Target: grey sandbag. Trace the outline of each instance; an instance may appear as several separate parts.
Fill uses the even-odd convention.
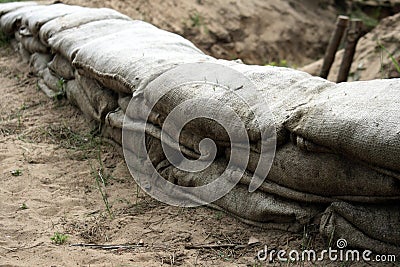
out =
[[[140,21],[133,21],[126,30],[95,39],[90,43],[80,48],[72,64],[78,69],[82,69],[86,75],[90,76],[98,80],[107,87],[118,92],[127,93],[131,93],[138,89],[142,89],[151,81],[164,72],[180,64],[204,61],[212,58],[205,55],[189,41],[180,36],[157,28],[150,24]]]
[[[52,60],[52,56],[48,54],[38,53],[34,53],[30,58],[29,67],[30,65],[30,72],[33,74],[38,76],[42,76],[42,74],[43,70],[47,68],[47,64]]]
[[[288,143],[276,151],[275,157],[267,179],[280,185],[298,191],[339,199],[344,199],[363,202],[376,202],[400,200],[400,181],[397,179],[379,172],[370,168],[364,164],[347,159],[340,155],[329,153],[312,153],[303,151],[291,143]],[[251,151],[247,169],[254,173],[258,163],[258,154]],[[233,159],[235,165],[246,169],[246,159],[236,163],[237,159]],[[229,160],[230,149],[227,149],[226,155]]]
[[[56,18],[44,24],[40,29],[39,33],[40,39],[44,44],[48,44],[48,39],[55,34],[63,31],[69,29],[78,27],[88,23],[96,21],[113,19],[126,20],[132,20],[128,17],[114,10],[106,8],[83,8],[71,14],[67,14],[67,15]]]
[[[23,62],[27,64],[29,63],[31,55],[28,50],[27,50],[23,47],[22,43],[18,43],[17,45],[18,49],[18,52]]]
[[[283,125],[287,119],[295,110],[310,101],[319,93],[335,84],[305,73],[287,68],[252,66],[219,60],[216,63],[232,68],[245,76],[254,84],[254,88],[242,87],[229,94],[225,89],[206,84],[194,86],[190,84],[175,85],[168,75],[164,80],[162,75],[154,85],[144,89],[144,98],[153,104],[158,98],[160,101],[155,105],[154,110],[165,117],[181,103],[198,98],[211,99],[217,99],[231,108],[245,124],[250,141],[257,143],[255,151],[260,150],[260,132],[275,127],[277,132],[277,142],[278,146],[287,142],[290,135]],[[192,123],[188,123],[186,127],[201,136],[211,138],[216,141],[229,141],[229,137],[224,128],[214,121],[206,119],[200,119]],[[199,114],[205,114],[211,110],[213,114],[217,114],[235,128],[238,119],[227,113],[222,113],[221,104],[204,103],[200,102],[193,105],[192,110],[198,111]],[[268,117],[269,112],[272,113],[274,121],[258,117],[259,115]],[[175,88],[166,94],[158,88]],[[244,103],[242,99],[251,99],[255,97],[259,98]],[[178,126],[183,124],[178,117],[175,122]],[[147,88],[157,88],[154,92]],[[256,112],[257,116],[248,110]]]
[[[316,144],[330,148],[338,153],[347,155],[352,158],[360,160],[370,164],[395,171],[400,172],[400,79],[393,79],[389,80],[377,80],[358,82],[342,83],[330,88],[317,96],[313,101],[302,107],[295,113],[291,117],[285,125],[290,131]]]
[[[26,37],[22,36],[21,38],[21,42],[25,49],[29,51],[31,53],[47,53],[48,51],[47,47],[42,44],[37,38],[33,37]]]
[[[399,213],[398,204],[379,206],[359,207],[345,203],[333,203],[324,213],[321,219],[320,228],[320,232],[325,236],[331,239],[345,239],[349,247],[371,250],[377,253],[388,255],[396,255],[400,258],[399,229]]]
[[[30,6],[29,5],[14,10],[7,13],[0,17],[0,27],[5,34],[10,35],[17,31],[21,25],[22,21],[23,18],[33,12],[37,10],[39,10],[43,8],[44,7],[40,5],[36,5]]]
[[[84,77],[80,75],[76,74],[76,79],[68,82],[66,88],[66,94],[69,101],[78,107],[88,118],[93,119],[99,122],[103,122],[107,114],[111,111],[117,108],[118,104],[117,101],[117,96],[111,91],[101,87],[97,82],[89,78]]]
[[[40,79],[37,84],[40,90],[45,93],[47,97],[52,98],[56,97],[57,93],[48,87],[43,80],[44,79]]]
[[[31,32],[34,36],[38,36],[38,33],[41,26],[47,22],[58,17],[80,11],[85,8],[78,6],[68,5],[57,3],[59,4],[55,4],[42,6],[44,8],[34,10],[34,11],[27,14],[22,18],[22,25],[25,25]]]
[[[121,109],[117,109],[117,110],[109,112],[106,116],[104,126],[102,130],[102,136],[113,140],[117,143],[121,145],[122,145],[122,129],[123,125],[124,115],[123,111]]]
[[[59,54],[56,54],[51,62],[49,62],[48,67],[60,76],[66,80],[71,80],[75,78],[74,74],[74,70],[72,66],[69,61]]]
[[[14,2],[4,3],[0,5],[0,17],[5,14],[20,8],[25,7],[37,5],[37,3],[32,1],[22,1],[20,2]]]
[[[56,93],[56,94],[61,93],[64,91],[65,83],[61,78],[56,76],[56,74],[52,72],[49,68],[45,68],[42,72],[42,77],[44,82],[47,86],[50,89]]]
[[[132,21],[117,19],[106,19],[108,20],[103,20],[91,22],[83,25],[76,28],[72,28],[62,31],[53,34],[51,38],[48,39],[48,44],[51,46],[52,50],[58,52],[71,62],[81,47],[90,43],[100,38],[117,32],[126,30],[129,27],[133,25]],[[111,46],[115,45],[115,42],[111,42]]]

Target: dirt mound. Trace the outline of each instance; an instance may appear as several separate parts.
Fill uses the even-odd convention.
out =
[[[349,76],[349,81],[361,80],[365,80],[400,77],[400,69],[398,64],[400,61],[400,51],[397,46],[400,42],[400,14],[384,18],[375,29],[361,38],[357,46],[356,52]],[[328,79],[335,82],[336,80],[344,52],[345,51],[341,50],[336,53],[335,61],[331,69]],[[300,69],[314,75],[319,75],[323,60],[321,59],[313,63]]]
[[[164,29],[183,35],[209,54],[218,58],[231,59],[240,58],[250,64],[265,64],[273,62],[289,62],[296,65],[304,65],[320,57],[323,53],[329,39],[329,33],[332,31],[337,13],[334,0],[304,1],[274,0],[269,1],[257,0],[246,1],[204,0],[174,1],[163,1],[159,0],[151,1],[140,0],[136,1],[124,1],[118,0],[96,1],[69,0],[65,3],[96,7],[110,7],[134,18],[144,20]]]

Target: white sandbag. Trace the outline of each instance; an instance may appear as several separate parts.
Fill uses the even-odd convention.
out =
[[[107,87],[118,92],[130,93],[138,89],[142,89],[151,81],[164,72],[180,64],[202,61],[208,60],[212,58],[205,55],[189,41],[178,35],[161,30],[147,23],[139,21],[133,21],[129,27],[124,31],[108,35],[102,38],[98,38],[80,49],[74,59],[73,64],[76,68],[84,70],[86,74],[98,80]]]
[[[128,17],[114,10],[106,8],[82,8],[81,10],[77,10],[76,12],[59,17],[45,23],[40,29],[39,33],[40,39],[44,44],[48,44],[48,39],[55,34],[63,31],[69,29],[78,27],[88,23],[96,21],[113,19],[126,20],[132,20]]]
[[[29,13],[24,15],[22,19],[22,25],[25,25],[31,32],[35,36],[37,36],[39,31],[40,27],[47,22],[58,17],[80,11],[85,8],[78,6],[68,5],[57,3],[59,4],[55,4],[44,6],[43,5],[41,9],[37,9]]]
[[[116,32],[125,30],[131,26],[132,26],[133,22],[127,20],[115,19],[108,19],[106,20],[96,21],[85,24],[79,27],[79,31],[77,28],[73,28],[56,33],[48,40],[48,44],[51,46],[52,50],[58,52],[71,62],[81,47],[90,43],[102,37],[112,34]],[[115,46],[115,43],[110,44]]]
[[[36,11],[37,10],[43,9],[43,6],[37,5],[29,5],[14,10],[7,13],[0,17],[0,27],[5,34],[10,35],[17,31],[21,25],[21,22],[23,18],[27,15]]]
[[[25,7],[37,5],[37,3],[32,1],[22,1],[20,2],[14,2],[4,3],[0,5],[0,17],[5,14],[20,8]]]
[[[400,172],[400,79],[393,79],[389,80],[377,80],[361,82],[342,83],[330,88],[315,97],[314,101],[306,104],[293,114],[285,125],[290,131],[316,144],[330,148],[336,152],[367,163],[395,171]]]
[[[30,65],[30,72],[35,75],[41,77],[42,75],[43,70],[47,68],[47,64],[52,60],[52,56],[48,54],[36,53],[34,53],[30,58],[29,67]]]
[[[74,74],[74,70],[70,62],[61,55],[60,54],[56,54],[51,62],[49,62],[48,67],[57,74],[65,80],[71,80],[75,78]]]
[[[101,87],[97,82],[89,78],[84,77],[77,74],[75,80],[68,81],[67,85],[65,89],[68,100],[79,108],[89,119],[98,121],[99,122],[103,122],[107,114],[111,111],[116,109],[118,105],[117,100],[117,96],[111,91]]]
[[[33,37],[23,37],[25,36],[21,37],[21,42],[25,49],[29,51],[31,53],[48,53],[48,48],[41,43],[37,38]]]

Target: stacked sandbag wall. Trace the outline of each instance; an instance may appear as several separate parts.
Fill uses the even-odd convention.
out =
[[[230,139],[217,124],[199,120],[188,124],[178,140],[183,154],[189,158],[200,158],[199,143],[205,138],[212,138],[218,149],[217,158],[206,170],[196,173],[182,171],[169,162],[163,152],[161,141],[161,129],[167,116],[182,102],[199,97],[222,100],[246,121],[246,128],[251,146],[249,161],[236,160],[232,173],[238,168],[245,171],[239,183],[228,194],[211,204],[246,222],[267,228],[301,232],[308,223],[319,223],[321,233],[331,238],[346,238],[350,246],[374,250],[381,253],[400,254],[400,121],[400,81],[395,79],[364,82],[335,84],[296,70],[267,66],[250,66],[232,61],[218,60],[204,54],[190,42],[178,35],[161,30],[145,22],[133,20],[111,9],[95,9],[61,4],[41,5],[31,2],[0,4],[0,28],[5,34],[16,37],[12,45],[24,61],[30,64],[32,73],[38,77],[38,86],[48,97],[59,97],[64,95],[90,119],[103,125],[103,134],[121,144],[124,119],[131,122],[131,145],[128,149],[131,157],[141,159],[135,143],[139,141],[136,132],[145,127],[147,153],[154,166],[165,179],[181,186],[200,186],[210,183],[224,171],[230,158]],[[199,62],[207,62],[229,67],[247,77],[256,87],[259,95],[269,100],[269,108],[273,115],[276,132],[276,153],[272,166],[266,179],[255,192],[250,193],[248,187],[253,176],[258,176],[257,168],[261,151],[259,129],[271,127],[269,120],[254,122],[236,101],[227,98],[212,86],[206,85],[196,88],[189,84],[179,85],[160,98],[164,83],[152,84],[161,75],[181,65]],[[200,101],[192,109],[205,113],[216,107]],[[145,175],[147,170],[136,166],[137,172]],[[156,106],[149,105],[153,99],[161,99]],[[245,92],[246,88],[236,88]]]

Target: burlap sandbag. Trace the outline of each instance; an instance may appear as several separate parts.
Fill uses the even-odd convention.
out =
[[[142,89],[151,81],[164,72],[179,64],[194,62],[210,59],[211,58],[205,55],[189,41],[178,35],[161,30],[147,23],[140,21],[133,21],[126,30],[95,39],[91,43],[86,45],[79,50],[72,64],[78,69],[82,69],[86,75],[90,76],[100,81],[107,87],[118,92],[126,93],[130,93],[138,89]]]
[[[64,81],[48,68],[45,68],[42,73],[42,78],[44,82],[47,86],[49,88],[54,92],[62,94],[65,88],[65,81]]]
[[[75,78],[74,74],[74,70],[70,62],[61,55],[60,54],[56,54],[51,62],[49,62],[48,67],[56,73],[61,77],[66,80],[71,80]]]
[[[400,181],[397,179],[379,172],[370,168],[364,164],[348,159],[336,154],[328,153],[315,153],[303,151],[291,143],[288,143],[276,151],[275,158],[269,173],[267,179],[280,185],[294,190],[337,199],[342,199],[355,201],[376,203],[376,202],[400,200]],[[258,154],[251,151],[247,169],[254,173],[258,163]],[[246,159],[233,158],[235,165],[246,169]],[[229,159],[231,149],[227,149],[227,158]]]
[[[338,153],[375,165],[395,171],[400,172],[400,79],[392,79],[390,80],[377,80],[361,82],[341,83],[318,95],[312,102],[308,103],[291,116],[285,126],[292,132],[316,144],[330,148]]]
[[[387,255],[395,255],[400,256],[400,222],[399,224],[400,216],[399,203],[393,203],[392,205],[376,206],[365,206],[351,205],[347,203],[333,203],[325,212],[321,220],[320,228],[320,232],[329,238],[335,240],[340,239],[344,239],[348,242],[348,247],[359,248],[371,250],[377,253],[381,253]]]
[[[27,64],[29,63],[31,55],[28,50],[26,50],[22,44],[23,43],[18,43],[17,45],[18,53],[20,56],[22,61]]]
[[[37,84],[39,89],[44,93],[45,93],[46,96],[50,98],[55,98],[57,96],[57,92],[54,91],[48,87],[45,83],[43,79],[39,79],[41,80],[38,80],[38,84]]]
[[[95,81],[89,78],[84,77],[80,75],[76,74],[76,79],[74,80],[68,81],[66,88],[66,94],[69,101],[78,107],[89,119],[98,121],[103,123],[107,113],[117,108],[117,96],[112,92],[102,87]]]
[[[164,116],[168,114],[183,102],[198,98],[220,100],[215,104],[211,103],[205,104],[200,101],[192,106],[192,111],[203,115],[210,111],[234,127],[242,127],[237,121],[236,117],[228,113],[221,113],[221,102],[230,107],[240,118],[244,122],[251,142],[258,142],[260,138],[260,132],[275,127],[277,131],[277,140],[278,146],[284,144],[289,138],[288,132],[283,127],[283,123],[297,108],[311,100],[318,93],[333,85],[329,82],[294,70],[282,68],[249,66],[230,62],[218,61],[219,64],[227,65],[246,76],[256,86],[252,88],[240,88],[229,94],[225,89],[206,84],[194,86],[189,84],[177,85],[168,77],[164,79],[158,79],[154,85],[144,89],[144,98],[148,99],[150,103],[155,103],[156,99],[161,99],[155,106],[154,110]],[[214,121],[206,119],[201,119],[186,125],[187,128],[203,137],[208,137],[218,141],[229,141],[229,136],[223,127]],[[267,116],[271,110],[275,121],[264,119],[260,116]],[[166,94],[157,88],[175,88]],[[251,99],[257,96],[258,100],[244,102],[243,99]],[[181,126],[183,122],[178,118],[174,123]]]
[[[39,33],[40,39],[44,44],[48,44],[48,39],[55,34],[63,31],[69,29],[78,27],[88,23],[96,21],[114,19],[127,20],[131,20],[130,18],[114,10],[106,8],[98,8],[100,9],[92,8],[85,8],[72,13],[52,20],[44,24],[40,29]]]
[[[310,222],[315,216],[323,210],[324,206],[307,203],[298,203],[259,191],[250,194],[247,187],[239,184],[224,197],[214,202],[213,204],[230,213],[252,222],[266,224],[271,228],[295,231],[302,229],[303,225]],[[148,136],[152,141],[146,141],[147,147],[147,151],[146,155],[152,160],[153,164],[162,166],[162,168],[157,167],[164,178],[179,185],[191,187],[204,185],[211,182],[224,172],[226,164],[222,161],[218,160],[213,163],[206,170],[196,173],[187,173],[167,164],[169,162],[160,162],[163,157],[161,151],[161,145],[160,140],[149,135]],[[137,147],[134,152],[128,149],[125,150],[128,165],[137,171],[139,175],[148,171],[131,163],[140,159],[136,153],[140,146],[132,144],[132,148]],[[136,132],[132,130],[132,136]]]
[[[40,77],[44,76],[42,74],[43,70],[47,68],[47,64],[52,60],[52,56],[48,54],[38,53],[34,53],[30,58],[29,67],[30,65],[30,73]]]
[[[41,43],[38,38],[32,37],[23,37],[25,36],[21,37],[21,42],[25,49],[29,51],[31,53],[48,53],[48,48]]]
[[[4,33],[9,35],[13,34],[16,30],[18,30],[21,25],[21,22],[23,18],[27,15],[36,11],[36,10],[40,10],[43,9],[43,6],[35,5],[29,5],[19,8],[15,9],[1,16],[0,21],[0,27]]]
[[[43,5],[41,9],[37,9],[24,15],[21,23],[27,27],[31,32],[34,36],[38,36],[38,33],[41,26],[47,22],[58,17],[73,13],[85,9],[84,7],[69,5],[62,4],[58,3],[59,4],[55,4],[44,6]]]
[[[0,16],[20,8],[23,7],[25,7],[37,5],[37,3],[32,1],[22,1],[20,2],[14,2],[4,3],[0,5]]]
[[[103,20],[91,22],[83,25],[79,27],[79,31],[77,28],[72,28],[62,31],[53,34],[51,38],[48,39],[48,44],[51,46],[52,50],[58,52],[71,62],[80,48],[102,37],[112,34],[116,32],[125,30],[130,27],[134,23],[132,21],[117,19],[106,19],[108,20]],[[115,43],[112,43],[111,46],[115,45]]]

